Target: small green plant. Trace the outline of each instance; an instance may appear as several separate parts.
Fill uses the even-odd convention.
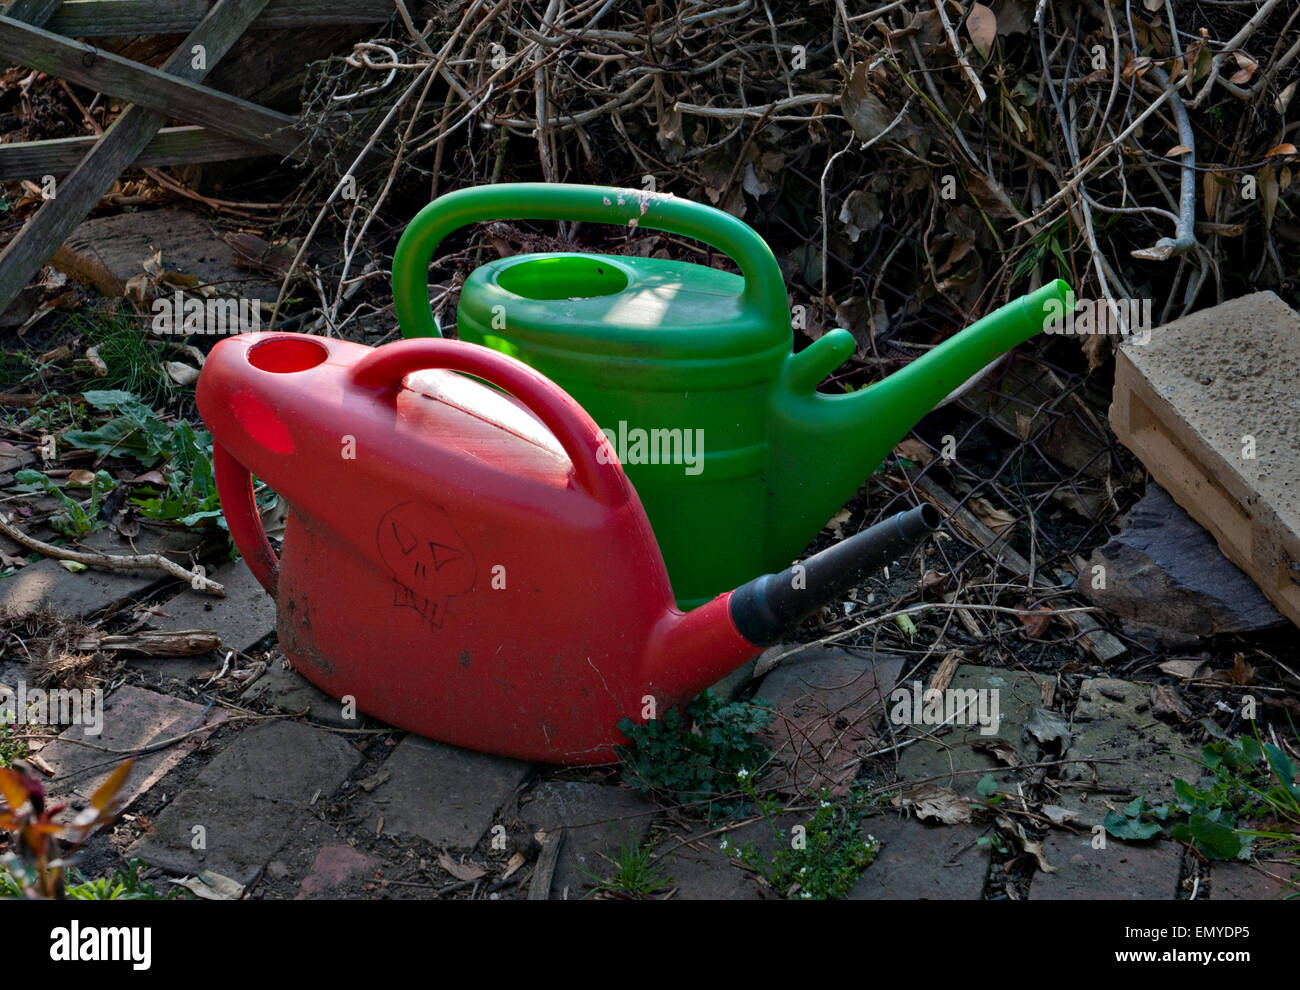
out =
[[[42,472],[25,468],[15,474],[16,490],[49,494],[60,501],[62,509],[48,520],[50,527],[60,534],[73,538],[78,538],[101,527],[102,523],[99,517],[100,496],[112,491],[118,483],[104,470],[95,473],[90,481],[74,481],[70,478],[65,486],[60,486]],[[88,506],[66,495],[66,488],[89,488],[90,494]]]
[[[786,836],[776,822],[782,811],[781,801],[771,796],[760,796],[751,775],[743,773],[737,777],[739,786],[761,812],[772,834],[775,846],[771,854],[763,853],[751,840],[738,849],[724,836],[721,842],[722,851],[735,856],[758,873],[782,896],[788,899],[832,899],[842,897],[878,854],[879,844],[873,835],[862,835],[862,821],[877,802],[876,798],[854,785],[844,800],[837,804],[824,787],[817,796],[813,817],[795,834]]]
[[[629,744],[619,749],[625,778],[630,785],[642,791],[661,794],[681,804],[706,803],[708,817],[734,815],[741,804],[724,796],[734,794],[734,784],[740,771],[750,772],[766,764],[770,757],[767,747],[753,736],[773,718],[762,699],[724,703],[707,690],[685,706],[685,716],[675,708],[669,709],[661,719],[652,719],[642,726],[626,718],[618,724]]]
[[[1300,865],[1300,791],[1293,762],[1280,748],[1248,734],[1234,739],[1220,738],[1203,746],[1199,764],[1206,772],[1194,783],[1181,779],[1174,780],[1175,802],[1153,807],[1141,796],[1119,810],[1110,811],[1103,822],[1107,831],[1117,838],[1132,841],[1150,840],[1167,828],[1170,836],[1189,845],[1210,860],[1250,859],[1261,840],[1275,854],[1290,856]]]
[[[160,365],[165,350],[161,343],[148,337],[141,324],[123,315],[79,315],[73,316],[73,322],[85,339],[88,347],[93,347],[107,369],[107,374],[100,376],[84,375],[77,382],[78,386],[126,390],[140,396],[152,404],[171,398],[175,387]]]
[[[17,715],[12,711],[0,711],[0,768],[10,767],[15,760],[23,759],[28,753],[28,744],[22,733],[18,732]]]
[[[656,859],[651,848],[636,842],[621,843],[614,857],[602,854],[602,858],[613,867],[612,875],[602,876],[580,867],[580,871],[595,884],[588,896],[604,893],[635,899],[644,899],[671,886],[672,881],[661,873],[656,864]]]
[[[184,891],[184,887],[174,887],[165,895],[158,892],[154,885],[140,879],[140,874],[147,866],[140,858],[131,858],[124,869],[114,870],[110,877],[87,879],[74,867],[69,870],[69,882],[65,891],[67,898],[77,900],[177,900]]]
[[[194,526],[208,519],[220,519],[221,513],[212,467],[212,438],[206,430],[197,430],[182,418],[174,424],[165,422],[135,395],[121,390],[95,390],[82,393],[89,406],[112,415],[107,421],[94,430],[69,430],[64,435],[64,441],[100,454],[134,458],[148,469],[165,464],[168,473],[165,485],[147,485],[137,488],[132,500],[146,518],[179,522],[186,526]]]

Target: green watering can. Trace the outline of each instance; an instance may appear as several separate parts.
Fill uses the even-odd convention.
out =
[[[756,576],[787,567],[923,415],[992,360],[1038,333],[1047,319],[1072,309],[1069,286],[1060,279],[992,313],[889,377],[857,392],[833,395],[816,392],[818,384],[855,352],[856,340],[847,330],[833,329],[796,355],[783,276],[769,247],[752,228],[727,213],[668,195],[588,185],[525,183],[473,187],[443,195],[420,211],[401,237],[393,258],[393,302],[405,337],[441,335],[429,306],[428,269],[439,243],[452,231],[475,222],[509,219],[584,221],[660,230],[705,242],[733,259],[740,276],[697,264],[647,258],[578,253],[526,253],[481,265],[464,282],[457,315],[459,337],[513,355],[548,376],[583,406],[601,428],[640,496],[660,545],[680,608],[689,609]]]

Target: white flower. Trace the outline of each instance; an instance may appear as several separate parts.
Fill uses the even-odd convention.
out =
[[[746,779],[749,775],[749,771],[743,768],[740,768],[737,773],[738,778],[742,780]]]
[[[820,808],[827,808],[831,807],[831,802],[822,800],[820,803]]]

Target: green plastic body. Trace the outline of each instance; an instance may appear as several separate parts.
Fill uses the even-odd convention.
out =
[[[1067,283],[1058,280],[980,320],[896,373],[855,393],[817,393],[818,384],[855,352],[853,334],[836,328],[796,355],[782,274],[767,244],[747,224],[719,210],[669,196],[606,187],[529,183],[475,187],[446,194],[422,210],[407,227],[393,258],[395,312],[405,337],[439,335],[428,301],[428,267],[444,236],[469,223],[501,219],[550,219],[639,226],[701,240],[735,260],[741,276],[696,264],[648,258],[570,253],[518,255],[481,265],[465,281],[456,318],[460,338],[511,354],[545,374],[580,402],[605,432],[642,500],[662,550],[679,606],[689,609],[752,578],[788,566],[920,418],[995,358],[1038,333],[1048,317],[1071,305]]]

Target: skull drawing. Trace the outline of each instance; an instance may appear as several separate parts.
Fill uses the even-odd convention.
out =
[[[443,626],[448,599],[473,589],[476,578],[476,567],[473,555],[442,507],[407,501],[388,510],[381,519],[377,535],[380,556],[392,573],[394,581],[394,605],[414,608],[425,619],[437,627]]]

